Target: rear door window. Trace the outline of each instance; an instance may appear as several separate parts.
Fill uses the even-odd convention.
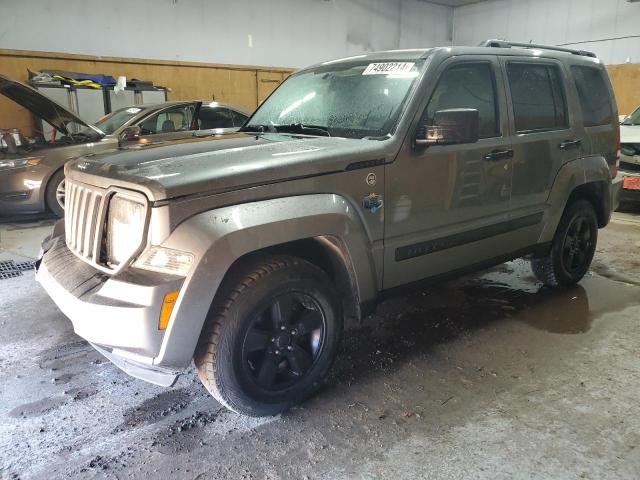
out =
[[[426,112],[426,120],[428,124],[432,124],[436,112],[442,110],[461,108],[477,109],[479,113],[479,138],[487,138],[500,136],[499,119],[496,97],[496,91],[494,74],[490,63],[466,63],[454,65],[443,73],[429,102]]]
[[[609,91],[602,69],[584,66],[572,66],[571,70],[574,77],[583,115],[583,120],[586,127],[593,126],[611,124],[613,113]]]
[[[507,71],[511,94],[516,132],[521,133],[526,133],[564,129],[568,127],[567,107],[560,72],[557,66],[552,65],[508,62]]]

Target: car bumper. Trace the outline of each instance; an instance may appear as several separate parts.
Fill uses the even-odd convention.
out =
[[[620,189],[619,198],[620,202],[635,203],[640,202],[640,190],[634,189],[623,188],[623,181],[625,177],[640,177],[640,172],[630,172],[621,170],[619,174],[621,178],[620,183]]]
[[[45,210],[45,206],[41,189],[43,179],[46,175],[46,171],[38,167],[32,168],[22,168],[14,170],[0,172],[0,215],[15,214],[39,213]]]
[[[64,314],[71,320],[75,332],[90,343],[101,353],[124,371],[133,376],[159,385],[168,386],[174,384],[179,372],[154,362],[160,351],[165,332],[157,327],[164,294],[181,289],[183,279],[139,270],[109,277],[74,255],[67,247],[62,236],[56,236],[44,242],[41,256],[36,263],[36,278]]]

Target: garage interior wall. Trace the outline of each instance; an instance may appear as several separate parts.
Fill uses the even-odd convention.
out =
[[[272,0],[265,2],[250,0],[92,0],[3,0],[0,18],[0,48],[27,50],[42,50],[92,55],[231,64],[273,66],[299,68],[313,63],[367,51],[450,44],[453,8],[417,0]]]
[[[27,81],[27,70],[55,69],[107,74],[148,80],[171,89],[169,100],[198,99],[213,99],[253,109],[295,68],[330,59],[368,51],[452,44],[453,8],[417,0],[273,0],[267,3],[250,0],[111,0],[107,3],[95,0],[3,0],[0,18],[0,73],[21,81]],[[31,131],[31,116],[12,102],[0,96],[0,128],[18,127],[26,133]]]
[[[486,39],[499,38],[514,41],[566,46],[595,52],[608,67],[616,95],[620,114],[628,114],[640,104],[640,90],[638,81],[640,77],[640,4],[626,0],[491,0],[483,2],[454,8],[453,36],[455,45],[475,45]]]

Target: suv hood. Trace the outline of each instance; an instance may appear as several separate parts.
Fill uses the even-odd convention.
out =
[[[336,172],[354,168],[354,162],[370,162],[381,163],[387,160],[384,156],[382,142],[375,140],[365,140],[330,137],[313,137],[284,134],[262,134],[234,133],[210,138],[184,140],[169,144],[135,147],[113,153],[85,156],[68,163],[65,171],[68,178],[103,188],[117,186],[144,191],[151,201],[156,201],[192,195],[215,194],[260,185]]]
[[[67,128],[67,123],[72,122],[86,126],[101,133],[97,128],[89,124],[56,102],[50,99],[33,88],[21,83],[0,75],[0,94],[12,100],[28,110],[35,115],[41,118],[61,132],[68,135],[70,133]]]

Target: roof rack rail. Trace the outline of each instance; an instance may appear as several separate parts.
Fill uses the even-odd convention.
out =
[[[568,53],[575,55],[585,56],[594,58],[598,58],[596,54],[592,52],[583,50],[579,50],[556,46],[552,46],[528,43],[511,42],[509,41],[494,39],[488,40],[481,43],[480,46],[498,48],[512,48],[510,47],[523,48],[538,49],[556,51]]]

